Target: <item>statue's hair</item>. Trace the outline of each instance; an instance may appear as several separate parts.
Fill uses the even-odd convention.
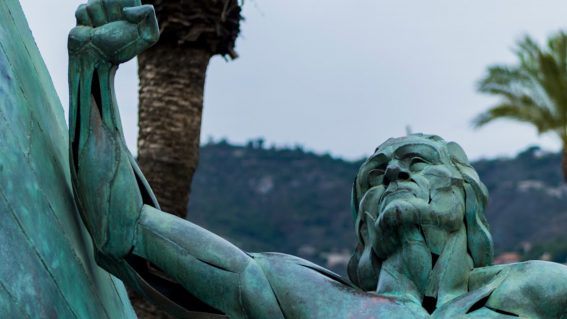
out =
[[[486,218],[484,213],[488,198],[488,192],[475,170],[471,165],[461,147],[452,141],[448,143],[439,136],[416,134],[411,136],[434,141],[446,147],[452,164],[461,175],[463,182],[463,188],[465,199],[465,213],[464,222],[466,227],[468,252],[473,261],[475,267],[483,267],[491,264],[493,256],[493,243]],[[358,241],[354,252],[349,262],[347,271],[351,281],[362,289],[367,291],[376,290],[382,261],[374,252],[369,237],[365,228],[366,217],[358,212],[358,205],[362,194],[358,194],[357,187],[357,181],[355,178],[351,199],[351,206],[357,227]]]

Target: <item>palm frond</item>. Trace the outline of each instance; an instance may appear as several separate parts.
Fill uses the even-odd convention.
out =
[[[562,69],[567,69],[567,34],[561,30],[556,36],[550,38],[547,43],[548,51],[555,60],[556,64]]]
[[[547,109],[540,108],[530,103],[529,99],[522,101],[513,101],[516,103],[505,102],[501,103],[478,115],[473,121],[473,125],[478,128],[498,119],[510,119],[531,124],[536,127],[539,134],[556,130],[562,126]]]
[[[542,52],[539,46],[536,41],[527,35],[524,38],[517,42],[516,47],[514,51],[519,60],[519,66],[520,68],[537,77],[539,71],[537,66],[539,58]]]
[[[478,91],[487,94],[503,97],[508,100],[527,99],[531,99],[533,104],[536,104],[553,112],[555,108],[554,102],[551,100],[546,88],[542,86],[542,81],[536,79],[523,69],[515,67],[505,66],[493,66],[488,68],[488,74],[478,82]]]
[[[506,118],[534,125],[540,134],[551,130],[561,136],[567,136],[567,33],[559,32],[549,38],[547,46],[542,49],[532,37],[526,36],[517,42],[514,52],[518,59],[518,63],[514,65],[495,65],[488,67],[486,75],[478,83],[477,88],[479,92],[500,97],[502,102],[481,114],[473,120],[474,126],[479,127],[499,118]]]

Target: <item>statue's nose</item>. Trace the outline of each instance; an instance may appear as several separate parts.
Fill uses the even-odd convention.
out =
[[[393,181],[404,180],[409,180],[410,178],[409,172],[403,167],[401,166],[399,162],[392,162],[394,163],[390,163],[386,169],[383,183],[386,185]]]

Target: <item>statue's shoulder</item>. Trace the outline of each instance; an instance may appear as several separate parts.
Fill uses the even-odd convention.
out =
[[[542,261],[528,261],[517,263],[486,267],[475,269],[471,275],[469,286],[472,290],[479,288],[498,277],[501,277],[500,283],[487,300],[487,306],[519,315],[520,317],[559,318],[567,315],[567,266],[557,263]]]

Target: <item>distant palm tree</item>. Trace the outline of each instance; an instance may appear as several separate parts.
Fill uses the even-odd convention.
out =
[[[236,59],[235,42],[240,32],[241,9],[239,0],[143,0],[144,4],[154,5],[160,26],[160,40],[155,46],[141,54],[138,58],[140,83],[139,96],[139,117],[138,160],[145,175],[150,183],[163,210],[182,217],[186,216],[192,177],[196,169],[199,156],[199,147],[205,76],[209,61],[216,54]]]
[[[560,139],[563,147],[562,170],[565,179],[567,182],[567,33],[559,32],[550,37],[546,47],[541,47],[530,37],[526,36],[518,42],[515,52],[519,62],[514,65],[500,65],[490,66],[486,76],[479,81],[478,88],[480,92],[497,96],[501,98],[500,102],[475,118],[473,122],[476,127],[482,126],[496,119],[506,118],[531,124],[536,128],[539,134],[554,132]]]

